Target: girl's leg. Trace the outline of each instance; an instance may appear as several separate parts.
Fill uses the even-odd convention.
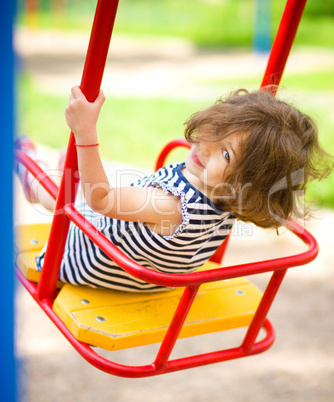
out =
[[[14,169],[18,176],[23,186],[24,193],[28,201],[32,203],[40,203],[43,207],[52,212],[54,211],[55,207],[55,201],[43,187],[23,165],[17,162],[14,166]],[[32,159],[36,161],[43,170],[47,170],[48,166],[42,161],[39,158],[33,143],[29,138],[25,137],[19,137],[15,142],[15,148],[24,152],[28,154]]]
[[[46,209],[51,212],[54,212],[55,208],[56,201],[53,198],[35,178],[34,177],[31,183],[31,190],[33,194],[34,194],[36,198],[38,203],[40,204]]]

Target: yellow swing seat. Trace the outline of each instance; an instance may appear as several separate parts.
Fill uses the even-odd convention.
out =
[[[133,293],[100,288],[94,288],[59,283],[60,290],[53,305],[53,309],[76,339],[93,346],[97,346],[109,350],[115,350],[156,343],[162,341],[184,290],[180,288],[165,292]],[[180,334],[181,338],[247,326],[249,325],[260,302],[263,293],[243,277],[203,284],[197,294]],[[36,224],[32,225],[22,225],[17,228],[16,242],[18,249],[17,265],[25,277],[34,282],[38,282],[40,274],[37,270],[35,264],[35,259],[47,240],[50,228],[50,224]],[[219,264],[209,261],[203,265],[202,270],[218,268]]]

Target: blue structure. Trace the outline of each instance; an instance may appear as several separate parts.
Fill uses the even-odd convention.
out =
[[[3,212],[2,216],[1,233],[1,246],[3,285],[0,295],[3,319],[2,323],[5,324],[0,331],[0,343],[2,363],[1,363],[0,386],[1,400],[11,402],[16,400],[16,374],[14,350],[14,282],[13,259],[13,187],[12,178],[14,118],[14,55],[12,43],[13,37],[13,26],[15,10],[15,1],[5,1],[1,3],[0,24],[1,36],[2,40],[1,51],[0,76],[2,77],[2,93],[0,99],[0,109],[2,126],[1,137],[0,177],[1,187],[0,207]]]
[[[253,42],[253,48],[255,52],[262,53],[266,53],[270,51],[272,43],[271,38],[271,6],[272,0],[256,0],[255,4],[255,8]]]

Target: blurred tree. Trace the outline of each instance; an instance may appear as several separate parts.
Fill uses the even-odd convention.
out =
[[[325,16],[330,17],[334,17],[334,0],[308,0],[305,9],[304,13],[310,18],[315,17]]]

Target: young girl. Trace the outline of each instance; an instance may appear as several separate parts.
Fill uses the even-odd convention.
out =
[[[186,123],[185,135],[192,147],[184,162],[170,165],[128,187],[112,188],[109,184],[99,154],[96,126],[100,110],[106,98],[101,91],[94,103],[88,102],[79,87],[73,87],[65,114],[67,123],[75,135],[82,189],[86,202],[78,208],[98,229],[127,255],[143,266],[166,273],[185,273],[198,269],[212,255],[228,234],[237,218],[264,228],[279,228],[288,218],[298,216],[297,199],[309,180],[327,176],[330,171],[328,156],[319,146],[316,126],[309,116],[303,114],[293,107],[277,99],[268,91],[257,91],[250,93],[244,90],[235,91],[227,98],[208,108],[193,115]],[[164,288],[138,280],[118,267],[86,236],[75,225],[71,223],[61,267],[60,280],[74,284],[130,291],[156,291]],[[38,200],[48,209],[54,209],[54,201],[43,191],[37,191],[36,183],[28,179],[29,175],[21,174],[24,178],[24,186],[32,201]],[[44,250],[36,261],[38,269],[42,269],[44,258]],[[29,148],[30,156],[37,157],[28,142],[20,148]]]

